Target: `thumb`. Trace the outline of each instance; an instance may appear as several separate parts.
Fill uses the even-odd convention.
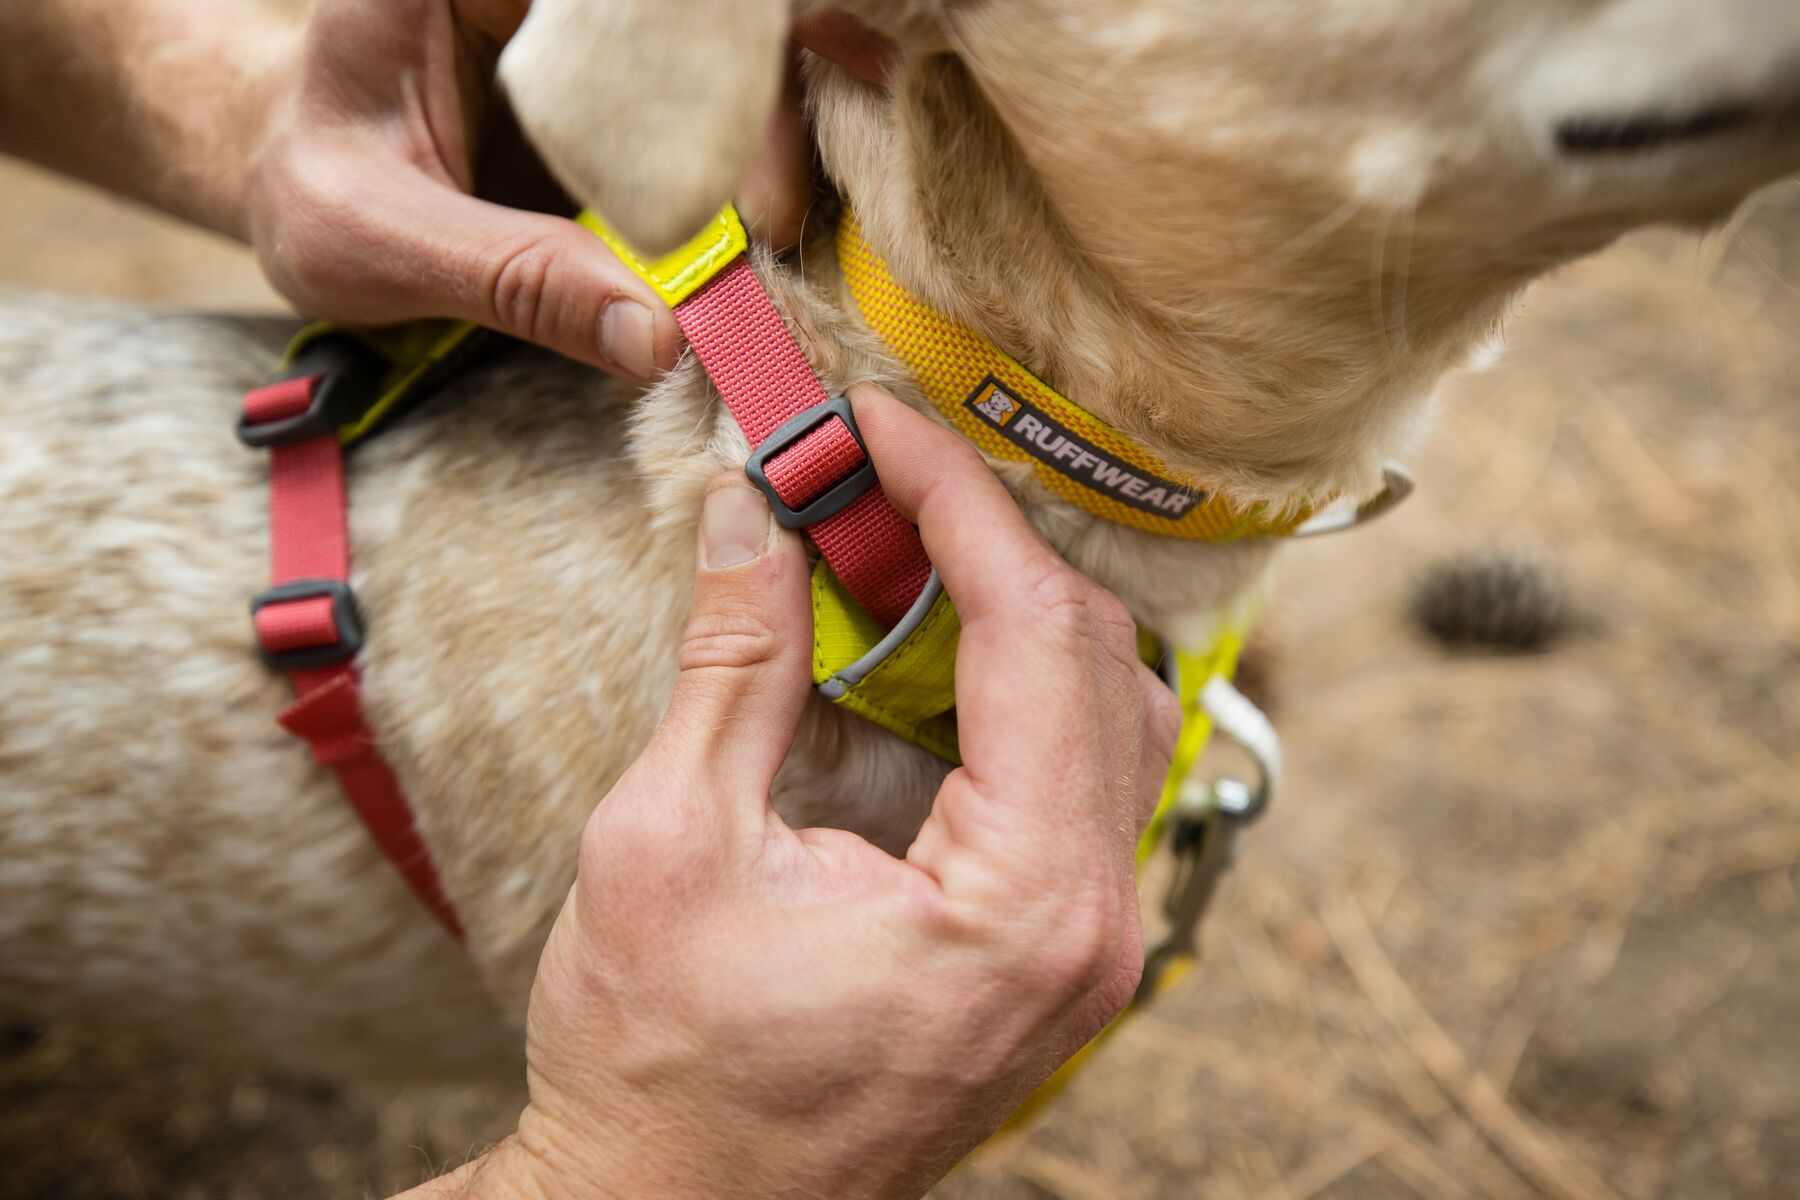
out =
[[[304,313],[352,324],[384,324],[429,316],[464,319],[549,348],[578,361],[646,382],[672,367],[683,343],[673,312],[595,236],[572,221],[481,201],[422,171],[383,174],[381,188],[358,186],[370,174],[361,156],[313,167],[290,190],[324,195],[316,204],[292,203],[280,208],[276,225],[255,240],[271,280]]]
[[[672,311],[593,234],[568,219],[506,208],[445,188],[438,189],[428,236],[445,261],[444,289],[436,298],[456,309],[449,314],[549,348],[569,357],[641,381],[651,381],[673,366],[683,341]]]
[[[800,535],[776,526],[766,500],[738,472],[716,478],[707,492],[701,517],[693,607],[680,652],[680,673],[655,745],[660,754],[676,756],[670,767],[730,786],[720,790],[761,805],[793,739],[810,688],[812,645],[808,562]]]

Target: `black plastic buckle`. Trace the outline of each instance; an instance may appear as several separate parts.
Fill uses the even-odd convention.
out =
[[[360,419],[378,400],[390,365],[381,356],[355,339],[343,336],[323,336],[306,345],[289,369],[273,382],[309,376],[319,376],[308,409],[293,416],[272,421],[253,423],[241,413],[235,430],[240,441],[254,449],[283,446],[324,436]]]
[[[875,469],[847,398],[840,395],[805,410],[770,433],[748,460],[745,467],[746,476],[766,495],[778,524],[787,529],[805,528],[831,517],[849,505],[877,482]],[[812,431],[835,417],[843,422],[863,453],[864,464],[802,509],[794,510],[781,498],[766,473],[766,464],[801,440]]]
[[[331,666],[354,657],[364,644],[364,629],[358,604],[349,585],[339,580],[315,578],[294,581],[267,589],[252,599],[250,608],[253,620],[264,607],[306,599],[329,596],[338,637],[334,643],[276,651],[268,649],[257,635],[259,652],[264,662],[273,669],[284,671]]]

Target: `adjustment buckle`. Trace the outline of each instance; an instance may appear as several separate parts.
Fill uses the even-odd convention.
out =
[[[271,382],[317,376],[306,410],[274,420],[253,422],[247,413],[241,413],[235,429],[243,444],[257,449],[284,446],[331,434],[361,418],[380,398],[381,386],[390,369],[386,359],[351,337],[326,335],[316,338],[304,347],[287,370]]]
[[[364,626],[354,593],[347,583],[336,579],[313,578],[298,580],[272,587],[256,595],[250,606],[260,656],[269,667],[281,671],[331,666],[353,658],[364,645]],[[256,619],[266,607],[319,598],[329,598],[336,638],[333,642],[273,650],[264,641],[261,628]]]
[[[788,529],[805,528],[831,517],[852,503],[877,482],[876,472],[847,397],[839,395],[803,411],[769,434],[746,462],[745,475],[766,495],[778,525]],[[789,506],[781,497],[766,472],[767,463],[798,443],[815,430],[834,418],[842,421],[862,453],[864,464],[798,511]]]

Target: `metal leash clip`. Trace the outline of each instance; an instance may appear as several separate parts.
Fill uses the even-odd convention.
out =
[[[1282,764],[1279,737],[1266,715],[1222,676],[1212,678],[1200,693],[1201,704],[1218,732],[1238,745],[1250,758],[1258,776],[1253,785],[1229,776],[1207,781],[1191,778],[1182,785],[1168,818],[1175,868],[1163,907],[1170,926],[1164,937],[1147,953],[1143,974],[1133,1004],[1146,1004],[1162,989],[1171,969],[1197,959],[1199,928],[1220,880],[1234,860],[1239,835],[1266,811],[1280,782]]]

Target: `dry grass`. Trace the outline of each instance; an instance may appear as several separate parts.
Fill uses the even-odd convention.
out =
[[[939,1190],[951,1200],[1384,1197],[1756,1197],[1800,1194],[1800,944],[1795,888],[1800,857],[1800,194],[1788,186],[1712,240],[1647,235],[1549,282],[1510,330],[1507,358],[1449,388],[1439,429],[1417,456],[1424,490],[1404,511],[1363,534],[1290,552],[1282,597],[1265,626],[1292,778],[1276,812],[1250,836],[1207,936],[1208,961],[1158,1009],[1127,1028],[1037,1127],[986,1152]],[[438,1095],[376,1100],[170,1060],[57,1031],[0,1049],[0,1196],[324,1195],[397,1186],[504,1129],[507,1103]],[[32,245],[31,256],[0,254],[8,279],[218,305],[264,296],[244,260],[211,243],[125,238],[111,205],[85,205],[0,166],[7,247]],[[1439,556],[1502,541],[1544,547],[1570,579],[1578,630],[1542,655],[1448,655],[1413,632],[1404,614],[1411,580]]]

